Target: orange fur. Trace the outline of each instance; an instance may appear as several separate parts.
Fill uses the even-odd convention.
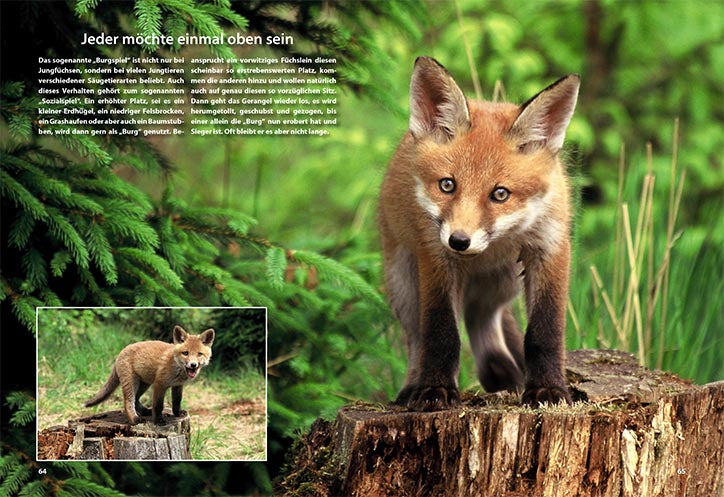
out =
[[[95,405],[107,399],[119,384],[123,392],[124,408],[130,424],[136,424],[139,420],[137,409],[146,414],[152,413],[154,421],[158,424],[163,424],[163,402],[166,390],[172,388],[173,411],[176,416],[182,414],[180,407],[183,384],[196,377],[201,368],[208,365],[211,354],[211,347],[215,335],[214,330],[210,329],[198,335],[189,334],[178,325],[174,329],[174,344],[158,341],[147,341],[130,344],[119,353],[110,376],[103,388],[85,404],[86,408]],[[140,405],[139,397],[152,385],[153,395],[152,410]]]

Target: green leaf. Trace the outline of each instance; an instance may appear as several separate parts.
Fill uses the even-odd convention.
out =
[[[308,264],[316,268],[322,278],[338,283],[345,288],[362,297],[366,298],[381,308],[387,307],[377,291],[355,272],[341,263],[313,252],[299,250],[291,252],[292,258],[300,262]]]
[[[111,251],[111,246],[101,226],[94,222],[88,224],[85,235],[91,258],[96,264],[101,271],[107,283],[114,286],[118,281],[118,277],[116,267],[115,260]]]
[[[36,298],[27,296],[20,296],[12,300],[12,308],[15,315],[24,327],[35,334],[35,320],[36,308],[44,304]]]
[[[45,219],[48,215],[45,206],[32,194],[22,185],[3,170],[0,170],[0,193],[7,197],[16,205],[21,207],[31,215],[34,219],[39,220]]]
[[[179,276],[172,270],[168,262],[157,254],[131,247],[122,247],[116,250],[119,257],[126,257],[143,265],[149,270],[156,274],[172,288],[178,289],[183,286],[183,282]]]
[[[40,252],[33,248],[31,249],[22,256],[21,264],[26,274],[27,279],[34,289],[40,289],[46,286],[48,279],[47,263]]]
[[[51,234],[64,244],[76,264],[82,268],[88,268],[89,256],[87,247],[84,241],[70,222],[58,209],[48,207],[48,217],[45,221],[49,228]]]
[[[9,232],[8,239],[9,244],[14,247],[20,249],[24,248],[28,242],[35,226],[36,222],[31,213],[27,209],[19,212],[16,219],[12,225]]]
[[[72,257],[68,251],[62,250],[63,251],[56,252],[51,260],[50,264],[51,270],[52,275],[56,277],[61,277],[66,269],[68,264],[72,261]]]
[[[281,247],[270,247],[267,251],[265,259],[266,265],[266,275],[269,282],[274,289],[278,289],[283,288],[285,272],[287,265],[286,253]]]
[[[144,37],[159,37],[161,34],[161,10],[157,0],[136,0],[134,10],[137,20],[136,24],[140,35]],[[144,44],[144,49],[150,52],[155,51],[158,47],[158,43]]]
[[[91,10],[95,9],[98,4],[99,4],[101,0],[76,0],[74,10],[76,15],[79,16],[86,14]]]

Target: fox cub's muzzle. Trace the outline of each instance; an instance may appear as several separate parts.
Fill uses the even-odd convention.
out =
[[[454,250],[461,252],[465,251],[470,245],[471,240],[464,232],[457,230],[452,233],[449,238],[448,243],[450,247]]]
[[[196,362],[190,362],[185,366],[186,372],[189,378],[193,378],[198,374],[200,367],[199,369],[199,364]]]

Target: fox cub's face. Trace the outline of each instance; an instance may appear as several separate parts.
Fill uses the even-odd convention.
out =
[[[194,335],[187,333],[184,329],[179,326],[175,326],[173,333],[174,353],[174,357],[178,365],[184,368],[189,379],[195,378],[202,367],[208,365],[211,355],[211,348],[215,335],[214,329],[209,329],[198,335]]]
[[[558,81],[521,106],[510,104],[474,101],[468,102],[458,86],[446,70],[431,58],[421,57],[416,62],[411,82],[410,129],[414,141],[412,152],[416,202],[431,219],[430,228],[438,231],[439,240],[446,249],[460,255],[475,255],[485,251],[490,244],[501,238],[508,239],[540,229],[548,232],[538,234],[545,239],[557,239],[565,224],[552,218],[550,213],[558,208],[558,203],[567,204],[561,196],[566,189],[565,185],[555,184],[565,181],[557,156],[563,142],[565,130],[575,107],[579,83],[579,77],[573,74]],[[544,223],[538,223],[542,218],[550,218]]]

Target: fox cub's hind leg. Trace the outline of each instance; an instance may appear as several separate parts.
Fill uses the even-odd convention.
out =
[[[119,376],[124,400],[124,408],[129,424],[134,425],[138,423],[140,419],[136,411],[136,405],[138,402],[137,392],[139,391],[140,384],[140,380],[130,375]]]
[[[523,336],[517,325],[508,303],[516,295],[518,286],[514,269],[509,272],[470,279],[464,297],[464,310],[465,322],[476,364],[479,380],[487,392],[493,392],[503,390],[514,392],[522,391],[524,380],[524,363]]]
[[[140,402],[140,398],[148,389],[150,385],[139,381],[139,385],[136,392],[135,401],[135,408],[137,412],[141,416],[147,416],[151,415],[152,411],[150,408],[146,407]]]
[[[521,392],[524,384],[524,369],[523,336],[519,329],[510,309],[506,306],[498,309],[486,316],[477,313],[466,313],[466,325],[475,360],[479,381],[487,392],[494,392],[504,390],[512,392]],[[474,322],[472,316],[476,316]]]

